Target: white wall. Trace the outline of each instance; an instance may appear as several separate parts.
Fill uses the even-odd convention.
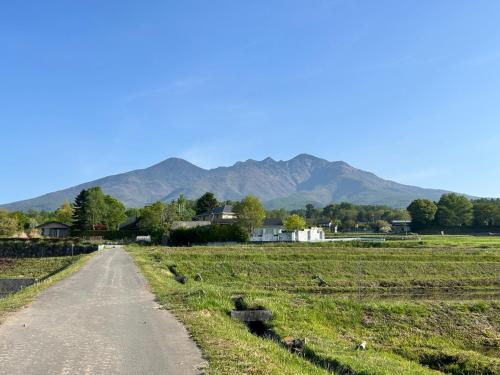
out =
[[[322,228],[313,227],[301,231],[297,230],[292,232],[285,232],[280,228],[258,228],[254,230],[250,238],[250,242],[317,242],[325,240],[325,234]]]

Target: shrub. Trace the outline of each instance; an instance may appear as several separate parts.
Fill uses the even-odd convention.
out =
[[[179,229],[171,231],[170,234],[169,244],[176,246],[184,246],[194,244],[206,244],[212,242],[246,242],[248,239],[248,234],[239,225],[210,225],[200,227],[185,229]]]

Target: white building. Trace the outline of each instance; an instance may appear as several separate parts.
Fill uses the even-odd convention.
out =
[[[282,232],[279,236],[279,241],[288,242],[320,242],[325,240],[325,233],[323,229],[316,227],[308,228],[302,230],[298,230],[290,232]]]
[[[266,219],[261,227],[255,229],[250,236],[250,242],[320,242],[325,240],[325,233],[323,228],[314,227],[301,230],[289,231],[285,231],[283,224],[281,219]]]
[[[279,218],[269,218],[265,219],[261,227],[256,228],[252,233],[250,237],[250,242],[280,242],[279,236],[284,230],[283,221]]]

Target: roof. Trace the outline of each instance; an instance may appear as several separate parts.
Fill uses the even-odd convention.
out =
[[[128,217],[121,225],[120,223],[119,229],[123,230],[126,229],[135,229],[137,226],[138,221],[139,223],[140,218],[136,216],[130,216],[132,217]]]
[[[223,206],[215,208],[212,210],[204,212],[195,216],[204,216],[212,214],[229,213],[233,213],[233,206],[231,205],[226,204]]]
[[[70,226],[64,223],[55,221],[51,221],[47,222],[37,226],[36,228],[42,228],[50,226],[52,226],[52,228],[57,228],[69,229],[70,227]]]
[[[283,226],[283,220],[280,218],[267,218],[263,220],[262,226],[266,227],[267,226]]]
[[[410,224],[413,222],[410,220],[392,220],[391,224]]]

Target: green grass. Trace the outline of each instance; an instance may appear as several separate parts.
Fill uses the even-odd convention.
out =
[[[213,374],[327,374],[326,366],[339,374],[500,374],[498,357],[500,341],[500,241],[494,238],[428,236],[421,241],[390,241],[375,247],[371,244],[290,245],[171,248],[130,246],[129,250],[148,279],[160,303],[172,310],[187,326],[208,358],[210,366],[207,372]],[[230,319],[228,313],[233,307],[231,299],[235,295],[243,295],[249,303],[264,306],[274,312],[272,328],[280,336],[307,337],[307,355],[303,357],[293,355],[274,341],[253,335],[243,324]],[[178,272],[190,277],[186,285],[175,282],[167,267],[176,264]],[[368,351],[358,351],[354,348],[362,341],[368,341]],[[329,283],[323,287],[313,278],[319,275]],[[201,274],[203,281],[193,281],[197,273]]]
[[[0,278],[31,278],[40,279],[68,266],[78,259],[78,257],[65,256],[67,257],[28,258],[0,258]]]
[[[20,276],[20,273],[14,270],[21,270],[22,265],[28,265],[32,268],[21,272],[22,276],[29,277],[43,278],[43,280],[23,289],[16,293],[12,294],[0,299],[0,324],[6,314],[15,311],[28,304],[42,291],[59,281],[71,275],[83,266],[94,254],[88,254],[71,257],[49,258],[29,258],[17,259],[16,265],[9,272],[5,266],[1,275],[9,275],[10,278],[13,275]],[[65,267],[60,272],[52,273],[60,269],[60,266]]]

